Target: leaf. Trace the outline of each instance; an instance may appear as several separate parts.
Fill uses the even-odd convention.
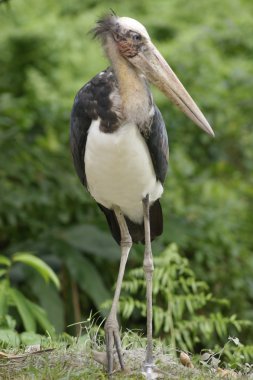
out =
[[[14,331],[9,329],[0,329],[0,341],[1,345],[6,344],[7,346],[11,346],[15,347],[19,345],[20,342],[18,334]]]
[[[32,312],[31,311],[29,306],[29,302],[24,296],[21,292],[16,289],[12,288],[9,289],[9,294],[11,298],[19,313],[26,331],[34,331],[35,333],[36,328],[36,324],[35,319]]]
[[[11,316],[7,314],[8,315],[5,315],[6,324],[9,329],[14,330],[16,327],[16,320]]]
[[[45,311],[39,306],[32,302],[31,301],[27,300],[28,306],[33,315],[33,316],[37,322],[44,331],[49,333],[50,336],[53,336],[55,334],[55,330],[53,325],[49,321]]]
[[[154,322],[153,320],[154,328],[154,333],[157,335],[162,327],[162,325],[165,319],[166,319],[166,315],[167,313],[163,311],[160,307],[156,306],[154,306],[153,309],[153,316]]]
[[[34,274],[30,279],[29,277],[29,283],[33,288],[34,293],[37,295],[40,304],[46,312],[48,319],[52,324],[55,328],[57,333],[63,332],[64,328],[64,309],[63,302],[57,290],[52,283],[45,283],[42,278]]]
[[[27,265],[32,267],[39,273],[40,273],[46,282],[50,280],[51,280],[58,289],[60,289],[60,283],[58,278],[54,272],[49,265],[47,265],[44,261],[30,253],[24,252],[19,252],[21,253],[16,253],[13,258],[14,263],[15,262],[20,262]]]
[[[181,333],[185,342],[186,346],[187,344],[188,349],[193,350],[193,343],[191,338],[190,335],[189,331],[185,329],[182,329]]]
[[[107,289],[102,279],[102,277],[93,264],[85,257],[77,251],[71,255],[63,255],[64,262],[65,262],[72,277],[78,284],[83,291],[90,297],[99,309],[102,303],[110,298],[110,293]]]
[[[101,257],[105,258],[109,260],[120,260],[120,252],[119,248],[110,235],[110,234],[103,231],[94,226],[88,225],[82,224],[84,225],[78,225],[61,231],[60,236],[65,241],[72,246],[82,251]]]
[[[41,335],[37,334],[33,332],[24,332],[20,334],[21,343],[25,345],[26,346],[34,345],[36,344],[40,344],[41,342]]]
[[[7,256],[0,255],[0,264],[2,265],[6,265],[4,266],[10,267],[11,265],[11,260],[6,257]]]
[[[0,277],[4,276],[7,272],[7,270],[5,269],[0,269]]]
[[[1,319],[6,316],[8,309],[8,294],[9,284],[7,280],[3,280],[5,281],[1,281],[0,286],[0,322],[1,324]]]

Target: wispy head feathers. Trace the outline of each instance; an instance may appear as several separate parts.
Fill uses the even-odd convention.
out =
[[[111,32],[115,31],[116,27],[117,18],[118,18],[113,10],[112,9],[110,14],[107,14],[97,21],[97,25],[91,31],[92,34],[94,38],[105,38],[106,35]]]

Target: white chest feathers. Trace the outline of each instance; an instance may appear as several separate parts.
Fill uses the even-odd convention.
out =
[[[85,172],[89,191],[96,201],[110,209],[115,205],[119,206],[125,215],[134,222],[141,223],[143,219],[142,200],[148,193],[151,203],[162,196],[163,188],[161,182],[157,181],[149,152],[146,144],[137,127],[132,124],[126,124],[113,133],[107,133],[101,132],[99,128],[100,119],[93,121],[89,129],[84,160],[85,160]]]

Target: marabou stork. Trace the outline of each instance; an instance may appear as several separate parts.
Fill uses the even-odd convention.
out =
[[[109,375],[113,370],[113,346],[115,345],[121,368],[124,369],[117,316],[117,307],[126,263],[132,243],[142,242],[145,246],[143,266],[146,280],[147,314],[147,347],[144,368],[147,377],[151,379],[153,370],[152,347],[152,274],[154,269],[152,260],[151,241],[162,233],[163,225],[162,212],[159,200],[163,192],[163,185],[167,171],[168,153],[168,140],[165,125],[160,112],[153,100],[148,84],[150,82],[157,87],[196,124],[210,135],[214,136],[214,132],[204,116],[160,53],[153,44],[144,26],[133,19],[112,14],[100,19],[93,30],[94,36],[100,38],[106,55],[111,63],[110,67],[98,74],[80,89],[75,98],[71,116],[71,147],[75,168],[82,183],[95,200],[107,219],[112,235],[121,248],[121,261],[112,306],[105,325],[107,361]]]

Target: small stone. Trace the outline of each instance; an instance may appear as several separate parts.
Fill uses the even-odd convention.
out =
[[[33,344],[35,345],[30,345],[26,347],[25,352],[26,353],[33,353],[37,352],[41,350],[41,348],[40,344]]]
[[[181,352],[180,355],[180,360],[181,364],[185,366],[186,367],[190,368],[194,368],[194,366],[191,361],[190,357],[185,352]]]

